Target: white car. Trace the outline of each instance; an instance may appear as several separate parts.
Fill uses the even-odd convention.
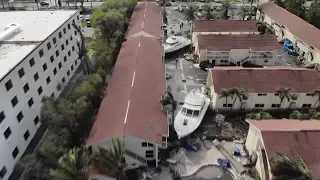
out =
[[[87,15],[85,18],[86,23],[87,22],[90,22],[90,15]]]

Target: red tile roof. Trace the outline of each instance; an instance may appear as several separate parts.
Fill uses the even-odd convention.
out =
[[[131,38],[124,42],[121,49],[111,78],[108,82],[107,88],[94,124],[87,142],[90,145],[95,145],[109,139],[123,135],[130,135],[144,140],[161,144],[162,140],[162,135],[168,136],[168,125],[166,113],[162,111],[159,102],[161,95],[166,91],[165,68],[162,59],[164,52],[163,47],[157,39],[143,37]]]
[[[259,35],[261,34],[239,35],[215,35],[209,34],[211,35],[198,35],[198,41],[199,49],[206,49],[210,51],[229,51],[232,49],[249,49],[257,51],[273,51],[282,48],[280,44],[279,44],[275,35],[271,34]]]
[[[262,131],[293,131],[302,130],[304,131],[309,130],[307,131],[316,130],[320,130],[320,121],[318,120],[306,120],[288,119],[271,119],[267,120],[247,120],[248,122],[257,128]]]
[[[146,36],[152,36],[157,38],[161,38],[163,35],[163,31],[161,27],[163,23],[161,8],[160,6],[154,3],[150,2],[145,2],[137,5],[135,8],[130,21],[127,32],[127,38],[131,36],[135,35],[138,33],[146,33],[145,37]]]
[[[298,154],[304,161],[314,177],[320,177],[320,141],[318,140],[320,135],[320,120],[294,120],[274,119],[272,120],[248,120],[248,122],[260,130],[261,132],[267,155],[268,159],[271,160],[276,156],[276,153],[282,153],[290,155]]]
[[[193,32],[258,32],[256,25],[257,21],[253,20],[244,21],[242,20],[194,20],[193,23]]]
[[[281,88],[290,88],[292,93],[310,93],[319,88],[318,82],[320,82],[320,72],[316,70],[304,68],[287,67],[279,66],[269,66],[265,68],[254,68],[232,67],[217,67],[210,69],[214,86],[215,92],[218,93],[223,89],[228,89],[236,87],[243,88],[246,92],[251,93],[270,93],[275,92]]]
[[[315,37],[320,37],[320,30],[315,27],[307,22],[284,9],[271,2],[267,2],[261,5],[261,7],[263,12],[269,17],[281,26],[285,26],[289,31],[301,40],[307,44],[311,46],[311,45],[320,50],[320,39]]]

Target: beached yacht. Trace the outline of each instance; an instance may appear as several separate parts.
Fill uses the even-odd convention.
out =
[[[185,47],[190,45],[191,44],[191,40],[186,38],[182,36],[172,36],[170,37],[169,37],[166,41],[164,45],[165,53],[170,53],[181,49]]]
[[[178,112],[174,121],[174,127],[179,139],[184,137],[190,134],[196,130],[202,121],[203,118],[208,108],[210,101],[210,99],[204,94],[204,90],[197,89],[193,89],[186,97],[184,101],[184,103],[179,112]]]

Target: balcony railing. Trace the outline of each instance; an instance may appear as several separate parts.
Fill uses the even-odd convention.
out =
[[[147,163],[147,162],[146,158],[144,158],[136,154],[135,153],[128,150],[125,150],[125,154],[130,157],[140,162],[141,162],[141,163],[146,165]]]

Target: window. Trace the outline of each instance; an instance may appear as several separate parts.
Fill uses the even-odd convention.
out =
[[[28,83],[26,83],[23,88],[23,89],[26,94],[29,90],[29,88]]]
[[[61,48],[62,52],[64,49],[64,45],[62,43]]]
[[[31,58],[29,61],[30,67],[32,67],[35,63],[34,58]]]
[[[55,98],[55,94],[53,92],[51,95],[51,98]]]
[[[48,51],[49,50],[51,49],[51,45],[49,41],[47,44]]]
[[[18,147],[17,147],[13,150],[12,155],[14,159],[15,159],[19,153]]]
[[[18,99],[16,95],[11,101],[12,106],[15,107],[17,105],[18,101]]]
[[[77,16],[77,20],[79,20],[79,16]]]
[[[37,91],[38,91],[38,93],[40,96],[43,91],[42,87],[40,86]]]
[[[42,48],[39,52],[40,59],[44,54]]]
[[[77,60],[75,60],[75,65],[77,65]]]
[[[60,61],[58,65],[59,69],[61,69],[62,65]]]
[[[63,31],[65,35],[66,33],[66,28],[63,28]]]
[[[68,56],[71,56],[71,52],[69,50],[68,52]]]
[[[51,64],[54,60],[54,58],[53,54],[50,58],[50,59]]]
[[[73,45],[72,47],[72,51],[76,50],[75,49]]]
[[[35,73],[34,75],[34,79],[36,82],[39,78],[39,77],[38,73]]]
[[[0,174],[0,178],[4,178],[5,174],[6,176],[7,170],[5,166],[1,169]]]
[[[73,39],[73,37],[71,35],[70,38],[71,42]]]
[[[279,96],[279,93],[275,93],[275,96]]]
[[[184,119],[183,125],[186,126],[188,124],[188,120],[186,119]]]
[[[30,98],[28,102],[29,108],[30,106],[31,108],[34,103],[33,98]]]
[[[232,107],[234,105],[230,104],[223,104],[223,107]]]
[[[3,134],[6,140],[7,139],[10,137],[10,136],[12,132],[10,128],[11,127],[8,127]]]
[[[199,110],[194,110],[193,115],[193,117],[198,117],[200,112]]]
[[[46,71],[47,70],[47,66],[45,62],[43,66],[43,71]]]
[[[153,147],[153,144],[151,143],[147,143],[148,145],[148,147]]]
[[[303,104],[302,107],[305,108],[310,108],[311,106],[311,104]]]
[[[264,106],[264,104],[255,104],[255,107],[258,108],[263,108]]]
[[[142,147],[147,147],[148,143],[147,145],[147,142],[142,142]]]
[[[68,69],[67,74],[68,77],[70,75],[70,71]]]
[[[23,136],[25,141],[28,140],[28,139],[30,135],[29,131],[27,130],[24,134]]]
[[[268,95],[264,93],[264,94],[259,93],[258,96],[265,96]]]
[[[71,65],[71,71],[73,71],[74,67],[75,66]]]
[[[54,68],[53,73],[55,76],[57,74],[57,70],[58,69]]]
[[[270,106],[274,108],[275,107],[280,107],[280,104],[273,104]]]
[[[65,78],[63,76],[62,80],[63,84],[65,82]]]
[[[39,121],[39,117],[37,115],[34,120],[34,124],[37,125]]]
[[[68,24],[68,29],[70,29],[70,24]]]
[[[74,34],[77,35],[77,32],[76,29]]]
[[[313,96],[313,94],[311,93],[307,93],[306,96]]]
[[[58,33],[59,39],[62,38],[62,33],[60,32]]]
[[[264,62],[267,63],[268,61],[268,59],[265,59]]]
[[[151,150],[147,150],[146,153],[146,158],[153,158],[153,151]]]
[[[67,57],[65,55],[64,57],[64,62],[68,61],[67,60]]]
[[[49,75],[46,79],[47,84],[48,84],[52,81],[51,80]]]
[[[65,42],[67,46],[69,43],[68,38]]]
[[[13,86],[11,80],[8,80],[5,84],[6,90],[9,91]]]
[[[21,123],[21,119],[22,120],[24,116],[21,110],[16,117],[19,123],[20,121]]]
[[[56,38],[54,36],[53,40],[53,44],[56,44]]]
[[[59,51],[57,49],[55,53],[56,55],[57,58],[59,55]]]
[[[75,20],[73,18],[72,22],[73,20],[73,24],[75,24]]]
[[[25,73],[23,68],[21,68],[18,72],[20,78],[22,78],[25,74]]]
[[[4,111],[1,111],[0,114],[0,123],[4,120],[6,116],[5,115]]]

